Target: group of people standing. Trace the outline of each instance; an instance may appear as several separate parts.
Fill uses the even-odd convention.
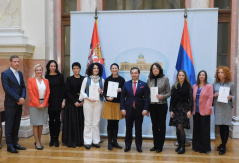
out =
[[[214,105],[215,115],[215,124],[220,126],[220,135],[222,143],[217,148],[220,155],[226,154],[226,144],[228,139],[233,105],[234,101],[234,86],[231,80],[231,73],[228,67],[220,66],[217,69],[215,75],[215,83],[212,85],[207,82],[207,72],[203,70],[198,73],[196,84],[192,86],[188,79],[186,72],[183,70],[178,71],[176,80],[171,89],[170,88],[169,79],[164,75],[162,67],[157,63],[153,63],[150,69],[149,77],[147,83],[139,80],[140,72],[139,68],[135,67],[131,68],[130,73],[132,80],[125,82],[125,79],[118,74],[119,68],[118,64],[114,63],[110,66],[111,74],[105,81],[102,77],[103,69],[100,63],[93,63],[87,68],[87,77],[80,76],[81,66],[77,61],[72,64],[73,75],[67,78],[65,83],[63,75],[59,72],[57,62],[51,59],[46,66],[45,78],[43,72],[43,67],[38,63],[34,68],[34,73],[33,78],[28,79],[28,84],[27,88],[30,98],[29,106],[30,116],[30,121],[33,126],[33,131],[35,139],[34,145],[37,150],[45,149],[41,142],[41,137],[43,125],[47,123],[49,117],[50,140],[49,146],[59,147],[59,137],[61,122],[61,113],[63,108],[63,114],[62,143],[68,147],[85,146],[86,150],[92,147],[100,148],[100,133],[99,126],[101,117],[108,120],[107,128],[108,140],[108,150],[112,150],[113,147],[122,148],[117,142],[118,128],[119,120],[125,118],[126,122],[125,152],[130,152],[133,138],[132,131],[135,122],[135,142],[137,151],[142,153],[142,125],[144,116],[150,116],[152,121],[153,141],[154,146],[150,150],[158,153],[162,152],[165,140],[166,130],[166,120],[168,109],[168,104],[167,99],[171,96],[169,109],[170,113],[170,119],[169,126],[176,126],[176,134],[179,146],[174,150],[179,154],[185,153],[185,140],[186,138],[184,129],[190,129],[190,124],[189,119],[193,114],[193,134],[192,149],[197,152],[204,153],[211,151],[210,138],[210,117],[212,114],[212,105]],[[7,70],[3,72],[1,76],[3,88],[5,92],[5,101],[6,127],[5,132],[6,138],[7,150],[12,153],[18,153],[18,151],[27,149],[18,144],[18,132],[20,124],[22,110],[22,106],[25,101],[26,91],[22,73],[18,70],[20,61],[19,56],[11,56],[10,61],[11,67]],[[222,86],[230,88],[229,95],[227,98],[228,102],[218,102],[219,90]],[[108,95],[108,88],[112,82],[118,84],[118,88],[114,90],[117,95],[112,97]],[[92,94],[96,94],[96,99],[92,98]],[[156,95],[151,91],[157,91]]]

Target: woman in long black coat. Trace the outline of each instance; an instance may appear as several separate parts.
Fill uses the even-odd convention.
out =
[[[79,98],[82,82],[84,78],[85,77],[80,75],[81,67],[80,63],[76,62],[75,61],[72,65],[72,69],[74,74],[73,76],[67,77],[65,86],[66,98],[66,105],[64,111],[63,122],[62,139],[62,143],[67,146],[75,148],[77,146],[83,146],[84,144],[83,136],[84,124],[83,103],[82,101],[79,101]]]

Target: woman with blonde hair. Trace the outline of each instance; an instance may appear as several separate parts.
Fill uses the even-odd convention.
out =
[[[226,152],[226,144],[228,139],[229,133],[229,126],[231,125],[232,115],[232,110],[235,98],[234,95],[234,85],[232,81],[231,72],[229,68],[224,66],[219,66],[216,71],[215,76],[215,83],[213,84],[214,94],[214,103],[215,121],[215,125],[219,125],[220,135],[222,143],[217,147],[217,152],[218,150],[220,155],[224,155]],[[227,103],[221,102],[218,101],[219,92],[220,88],[224,88],[222,87],[226,88],[225,87],[230,89],[229,94],[227,98],[228,102]]]
[[[50,93],[49,84],[48,80],[43,78],[43,67],[39,64],[38,64],[33,68],[34,73],[33,77],[29,79],[28,80],[28,91],[30,98],[29,104],[30,120],[31,125],[33,125],[33,132],[35,140],[34,144],[36,149],[39,150],[43,150],[44,147],[42,146],[41,142],[41,138],[43,126],[45,124],[47,124],[48,116],[48,101]]]
[[[171,90],[171,92],[170,109],[169,107],[171,117],[169,125],[172,126],[176,126],[176,128],[177,140],[179,144],[177,148],[175,150],[178,154],[182,154],[185,153],[185,140],[186,138],[184,128],[189,129],[190,129],[190,123],[189,119],[191,116],[191,112],[193,108],[193,90],[186,73],[184,70],[180,70],[179,72],[178,70],[176,81]]]

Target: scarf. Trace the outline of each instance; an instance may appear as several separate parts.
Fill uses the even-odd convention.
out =
[[[90,78],[92,79],[94,83],[98,83],[101,78],[101,76],[100,78],[98,74],[97,76],[91,75]]]
[[[178,83],[177,88],[173,87],[171,91],[171,101],[173,105],[175,105],[179,102],[180,103],[188,102],[189,98],[190,87],[191,87],[189,83],[185,81],[182,86],[179,84]]]
[[[154,86],[157,86],[157,79],[161,77],[160,76],[159,73],[157,76],[153,76],[153,79],[155,79]]]

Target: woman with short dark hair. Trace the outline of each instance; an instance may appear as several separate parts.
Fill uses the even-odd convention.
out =
[[[62,139],[62,143],[67,146],[75,148],[77,146],[83,146],[84,144],[83,135],[84,125],[84,121],[83,104],[84,102],[79,100],[80,93],[82,82],[84,78],[85,77],[80,75],[81,67],[80,63],[76,62],[75,61],[72,65],[73,76],[67,77],[65,86],[66,102],[66,103],[63,116],[63,120]]]
[[[121,148],[119,149],[123,148],[118,144],[117,140],[118,130],[118,126],[119,120],[123,119],[124,117],[121,112],[120,109],[120,104],[121,90],[124,84],[125,80],[124,78],[119,75],[118,74],[119,69],[119,65],[115,63],[113,63],[110,67],[111,73],[112,73],[105,81],[103,94],[106,100],[104,104],[102,115],[102,119],[103,118],[108,120],[107,130],[108,136],[108,150],[112,150],[114,148],[112,147]],[[118,97],[113,97],[107,96],[107,91],[109,82],[111,82],[118,83],[117,96]]]
[[[158,153],[162,152],[164,143],[165,142],[166,126],[166,119],[168,108],[167,100],[170,96],[170,88],[169,79],[163,74],[163,70],[161,66],[157,63],[153,63],[150,69],[149,80],[148,78],[147,84],[149,88],[153,87],[157,87],[158,93],[156,96],[157,100],[157,102],[151,101],[150,102],[149,110],[152,123],[152,127],[154,143],[154,147],[149,150],[151,151],[155,151]],[[155,98],[150,96],[150,99]]]
[[[84,123],[84,142],[86,149],[90,149],[91,145],[97,148],[100,148],[99,141],[100,143],[100,133],[99,129],[100,117],[103,106],[103,102],[104,96],[103,98],[104,81],[101,77],[103,73],[103,69],[100,63],[93,63],[88,67],[87,72],[88,77],[85,78],[82,83],[80,94],[80,100],[84,100],[84,104],[83,107],[85,120]],[[90,88],[91,88],[97,92],[91,92],[93,93],[97,93],[98,91],[99,97],[96,98],[98,99],[92,99],[91,96],[90,92]]]

